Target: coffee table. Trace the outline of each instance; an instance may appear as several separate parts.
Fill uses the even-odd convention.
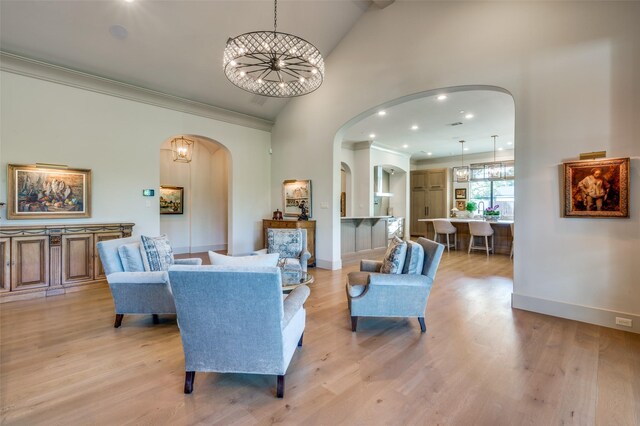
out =
[[[314,283],[314,277],[310,273],[298,270],[293,270],[281,269],[282,285],[282,289],[283,293],[290,293],[292,290],[301,285],[308,285]]]

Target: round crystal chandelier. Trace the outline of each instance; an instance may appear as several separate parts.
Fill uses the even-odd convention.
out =
[[[310,43],[303,39],[291,34],[277,32],[277,0],[274,0],[274,31],[259,31],[242,34],[234,38],[229,38],[224,52],[223,65],[225,75],[235,85],[249,92],[264,96],[284,98],[300,96],[314,91],[322,84],[324,76],[324,61],[318,49]]]

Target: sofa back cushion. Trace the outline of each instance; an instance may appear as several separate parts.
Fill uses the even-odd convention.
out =
[[[139,242],[133,242],[135,243],[124,244],[118,247],[118,253],[124,269],[124,272],[144,272],[145,270]]]
[[[242,256],[227,256],[210,251],[208,252],[211,265],[218,265],[237,266],[241,267],[245,266],[250,267],[276,267],[279,257],[278,253],[260,255]]]
[[[172,250],[166,234],[156,237],[141,236],[141,252],[144,265],[145,271],[167,271],[174,262],[174,258]]]
[[[403,269],[401,274],[422,274],[424,259],[425,258],[423,246],[413,241],[407,241],[407,250],[406,257]]]

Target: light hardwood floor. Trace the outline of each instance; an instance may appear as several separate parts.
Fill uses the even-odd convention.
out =
[[[307,323],[303,347],[298,349],[288,370],[284,400],[274,398],[275,378],[268,376],[197,373],[193,395],[183,395],[184,369],[182,347],[174,316],[161,316],[161,323],[153,326],[151,316],[125,316],[121,329],[113,329],[113,305],[107,285],[99,285],[96,289],[36,300],[1,305],[0,386],[1,422],[8,425],[164,424],[179,425],[204,424],[405,425],[640,425],[640,335],[511,309],[512,269],[508,256],[445,252],[426,311],[427,333],[421,335],[417,320],[361,318],[357,334],[351,332],[344,287],[346,274],[356,266],[337,271],[313,270],[316,278],[307,306]]]

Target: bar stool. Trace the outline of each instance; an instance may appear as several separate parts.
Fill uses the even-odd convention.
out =
[[[438,243],[438,236],[441,234],[446,235],[446,242],[447,250],[449,253],[449,249],[452,245],[457,250],[457,229],[453,226],[449,220],[443,219],[434,219],[433,224],[435,232],[434,233],[434,241]],[[454,243],[450,245],[450,239],[449,237],[452,233],[454,236]]]
[[[486,250],[487,255],[489,255],[489,251],[494,254],[494,231],[490,224],[486,222],[482,221],[471,221],[467,224],[469,225],[470,235],[471,235],[469,244],[468,253],[473,249]],[[476,245],[474,243],[474,237],[484,237],[485,242],[484,246]],[[489,247],[488,238],[491,237],[491,247]]]
[[[511,223],[510,226],[512,237],[512,243],[511,248],[510,259],[512,259],[514,255],[514,244],[515,240],[514,229],[514,223]]]

